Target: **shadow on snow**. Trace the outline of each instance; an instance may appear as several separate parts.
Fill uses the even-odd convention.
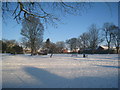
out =
[[[43,82],[38,86],[36,87],[43,88],[72,88],[70,87],[75,88],[92,88],[90,87],[95,88],[99,88],[104,87],[102,88],[109,87],[107,88],[112,87],[117,87],[117,83],[118,83],[115,77],[94,77],[90,76],[92,77],[86,76],[82,76],[77,78],[69,79],[65,78],[49,72],[40,68],[30,67],[26,67],[24,68],[25,72],[26,72],[39,82]],[[112,80],[111,82],[111,78],[112,78]],[[113,82],[115,83],[110,83]]]
[[[98,66],[108,68],[116,68],[120,69],[120,67],[118,66],[112,66],[100,65],[95,65]]]

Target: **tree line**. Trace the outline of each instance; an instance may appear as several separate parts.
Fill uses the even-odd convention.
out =
[[[2,53],[6,53],[17,54],[23,54],[23,50],[22,46],[20,46],[18,42],[14,40],[10,40],[2,39],[4,40],[0,40],[0,46],[1,44],[0,49],[0,50]]]
[[[88,31],[83,33],[77,38],[73,38],[66,40],[66,43],[69,44],[70,49],[72,50],[78,48],[81,50],[90,50],[92,54],[93,53],[94,53],[99,45],[103,42],[105,43],[108,48],[107,51],[108,54],[112,49],[112,47],[115,47],[116,49],[116,53],[119,53],[120,45],[120,28],[112,23],[107,22],[106,24],[105,22],[101,28],[97,28],[97,25],[93,24],[89,27]]]
[[[19,43],[15,40],[10,40],[2,39],[4,40],[0,40],[0,46],[1,44],[0,49],[1,53],[5,53],[16,54],[21,54],[25,53],[24,49],[27,48],[29,48],[28,44],[27,46],[23,45],[22,43],[24,43],[23,41],[20,45],[20,43]],[[39,53],[43,54],[41,53],[43,50],[43,53],[46,49],[46,53],[63,53],[63,51],[62,51],[65,47],[65,43],[63,41],[59,41],[55,43],[51,42],[50,39],[48,39],[44,42],[42,42],[41,46],[40,44],[41,48],[41,51],[38,52],[38,49],[35,50],[37,51],[33,53],[32,49],[31,52],[31,54],[34,55],[38,53]]]
[[[112,23],[107,22],[103,24],[104,25],[100,28],[98,28],[96,24],[92,24],[88,29],[89,30],[83,33],[77,38],[73,38],[69,39],[64,42],[57,42],[56,44],[51,42],[50,43],[50,39],[47,39],[46,44],[43,45],[42,42],[43,41],[44,27],[42,23],[41,23],[39,18],[34,18],[36,17],[29,16],[28,18],[23,20],[22,24],[22,28],[21,33],[23,36],[25,40],[24,41],[24,45],[27,47],[31,48],[31,54],[37,53],[36,52],[36,50],[43,47],[44,48],[48,48],[46,49],[52,52],[57,53],[63,50],[63,48],[65,48],[66,44],[70,49],[72,51],[78,48],[81,50],[83,50],[90,49],[92,54],[93,53],[94,53],[96,49],[102,42],[106,43],[108,48],[107,52],[109,53],[112,47],[113,46],[117,47],[116,48],[117,53],[119,53],[120,41],[120,36],[119,38],[120,34],[119,27],[115,25]],[[51,48],[53,49],[50,49]]]
[[[81,50],[83,54],[85,50],[86,51],[91,53],[95,53],[98,46],[103,42],[107,44],[108,50],[107,48],[107,53],[110,53],[112,49],[112,46],[115,46],[116,48],[117,53],[119,53],[120,45],[120,31],[119,27],[113,24],[108,22],[103,24],[103,25],[100,29],[99,27],[98,29],[96,24],[92,24],[88,29],[89,30],[83,33],[78,37],[77,38],[73,38],[69,39],[64,42],[65,41],[59,41],[55,43],[51,42],[49,38],[45,41],[47,42],[43,42],[44,28],[43,24],[41,23],[39,18],[35,18],[35,17],[30,16],[28,17],[22,21],[22,24],[21,35],[23,35],[22,42],[22,46],[18,46],[20,45],[14,40],[5,40],[1,41],[2,45],[2,52],[11,53],[23,53],[23,48],[30,48],[31,52],[31,55],[34,55],[38,53],[38,49],[46,50],[44,51],[47,53],[63,53],[63,51],[66,47],[67,50],[69,47],[72,52],[77,49],[79,49],[80,52]]]

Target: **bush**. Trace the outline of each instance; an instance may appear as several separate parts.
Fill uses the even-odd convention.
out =
[[[23,54],[23,48],[18,45],[15,40],[1,40],[0,42],[1,46],[0,44],[0,50],[2,50],[2,53],[6,53],[17,54]]]
[[[23,54],[23,48],[18,45],[16,45],[12,47],[12,53],[19,54]]]
[[[2,53],[6,52],[7,48],[7,44],[3,42],[2,43]]]

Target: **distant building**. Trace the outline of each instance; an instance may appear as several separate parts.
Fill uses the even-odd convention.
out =
[[[67,49],[63,49],[62,52],[64,53],[68,53],[68,50]]]
[[[45,49],[39,48],[41,49],[38,49],[36,53],[40,55],[40,54],[43,55],[47,55],[47,50]],[[31,53],[31,49],[29,48],[23,48],[23,52],[27,54],[30,53]]]
[[[79,49],[80,48],[78,48],[71,50],[67,48],[65,48],[64,50],[63,48],[63,53],[70,53],[74,52],[78,53]]]
[[[108,46],[102,45],[98,47],[97,50],[107,50],[108,48]],[[111,47],[112,50],[116,50],[116,47]]]
[[[74,49],[70,52],[76,52],[76,53],[81,49],[77,48],[75,49]]]
[[[96,53],[105,54],[107,53],[112,54],[116,53],[116,47],[111,47],[109,51],[108,50],[108,46],[100,45],[102,46],[100,46],[96,49]]]
[[[65,48],[61,51],[64,53],[70,53],[70,50],[67,48]]]
[[[31,53],[31,49],[29,48],[23,48],[23,52],[26,53]]]
[[[106,46],[102,45],[98,47],[97,50],[107,50],[109,48]]]

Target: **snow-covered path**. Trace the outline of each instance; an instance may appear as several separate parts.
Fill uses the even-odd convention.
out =
[[[118,69],[120,69],[120,67],[118,67],[118,55],[114,54],[110,54],[106,55],[107,54],[95,55],[89,55],[88,58],[82,58],[82,55],[78,55],[77,57],[71,57],[71,55],[59,55],[55,54],[52,58],[49,58],[49,55],[43,56],[39,56],[19,55],[3,55],[2,60],[2,68],[3,88],[118,88]]]

